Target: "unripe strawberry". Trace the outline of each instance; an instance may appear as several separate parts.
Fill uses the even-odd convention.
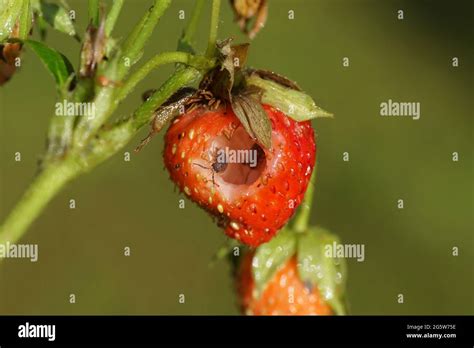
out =
[[[297,261],[295,256],[291,258],[281,265],[274,275],[266,284],[264,289],[261,294],[256,294],[255,282],[251,270],[254,253],[248,253],[244,257],[240,265],[237,275],[237,288],[240,301],[240,307],[243,313],[251,315],[329,315],[333,314],[330,306],[323,300],[317,287],[304,284],[299,277],[297,267]]]

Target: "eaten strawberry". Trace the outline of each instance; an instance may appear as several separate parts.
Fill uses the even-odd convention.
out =
[[[261,294],[257,295],[255,283],[252,274],[252,267],[253,253],[248,253],[243,258],[240,264],[237,274],[237,289],[240,301],[240,307],[242,312],[248,315],[332,315],[333,313],[330,306],[324,301],[317,287],[303,283],[298,274],[297,265],[297,260],[294,256],[281,265],[274,275],[266,284],[264,289]]]
[[[172,179],[187,196],[217,218],[218,224],[224,228],[227,235],[254,247],[271,239],[293,214],[303,198],[311,176],[315,161],[316,149],[313,130],[309,121],[297,122],[280,111],[268,105],[262,105],[271,123],[271,147],[265,148],[250,136],[234,113],[231,107],[222,107],[212,110],[203,106],[175,118],[165,135],[164,161]],[[254,159],[253,164],[238,158],[240,154],[245,157]],[[234,161],[225,158],[226,153],[235,153]]]

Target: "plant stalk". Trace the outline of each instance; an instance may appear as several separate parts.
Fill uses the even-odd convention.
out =
[[[80,167],[76,164],[72,158],[64,161],[52,164],[40,173],[34,180],[23,196],[0,227],[0,245],[7,242],[14,243],[19,240],[26,230],[41,212],[49,201],[55,196],[62,187],[80,173]]]
[[[139,60],[142,54],[144,45],[150,37],[159,20],[169,6],[171,0],[155,0],[153,5],[142,18],[140,22],[135,27],[131,34],[127,38],[122,47],[122,58],[124,59],[128,58],[131,64],[124,64],[123,60],[120,61],[116,78],[120,80],[127,74],[131,67],[133,65]]]
[[[178,43],[178,50],[192,51],[193,47],[193,40],[195,33],[197,29],[198,22],[201,15],[203,6],[206,0],[196,0],[194,8],[193,8],[190,20],[187,23],[183,31],[183,33]]]
[[[23,0],[23,3],[21,11],[19,17],[19,29],[18,38],[22,40],[26,40],[30,31],[32,23],[32,13],[31,11],[30,0]]]
[[[60,191],[63,186],[81,174],[92,169],[119,151],[135,136],[139,129],[153,118],[154,110],[180,88],[192,83],[202,76],[200,70],[190,67],[175,72],[149,100],[141,105],[129,119],[123,121],[110,129],[99,132],[98,137],[91,141],[91,151],[85,155],[81,152],[70,152],[64,160],[52,162],[35,178],[28,189],[0,227],[0,244],[8,242],[13,243],[20,239],[31,224],[45,208],[51,199]]]
[[[99,5],[99,0],[89,0],[88,3],[88,8],[89,22],[96,27],[100,26],[99,25],[99,9],[100,3]]]
[[[215,59],[211,57],[196,56],[182,52],[167,52],[155,57],[133,75],[120,90],[109,86],[98,88],[94,100],[96,107],[96,118],[92,119],[92,123],[83,118],[77,126],[83,126],[83,132],[77,135],[78,127],[74,130],[74,141],[71,147],[59,157],[51,158],[45,164],[41,171],[34,179],[27,190],[0,227],[0,243],[14,243],[20,239],[32,223],[46,207],[49,202],[66,184],[80,175],[90,170],[115,154],[129,143],[141,128],[152,120],[156,109],[181,87],[187,86],[195,82],[215,64]],[[176,62],[187,64],[179,67],[171,77],[145,102],[127,119],[123,120],[111,127],[101,128],[119,104],[116,100],[117,93],[123,98],[153,69],[162,64]],[[150,36],[159,19],[169,5],[171,0],[155,0],[155,4],[142,19],[126,41],[121,52],[125,56],[131,58],[132,64],[138,60],[144,45]],[[213,23],[210,37],[214,48],[217,31],[218,16],[220,1],[213,1]],[[115,73],[113,77],[123,78],[131,68],[119,63],[118,69],[123,68],[121,72]],[[186,37],[191,38],[195,29],[192,23]],[[99,2],[92,0],[90,9]],[[109,23],[109,31],[114,26]],[[57,135],[55,129],[51,133]]]
[[[206,69],[213,66],[213,60],[200,56],[196,56],[183,52],[164,52],[154,57],[144,64],[140,69],[133,73],[123,86],[122,86],[118,92],[114,103],[120,103],[136,86],[142,80],[153,70],[157,68],[158,66],[170,63],[181,63],[192,66],[198,69]]]
[[[308,226],[313,200],[314,192],[314,187],[316,183],[317,169],[317,164],[315,164],[313,171],[305,196],[298,212],[296,216],[294,221],[293,228],[296,232],[300,233],[304,233]]]
[[[219,24],[219,14],[221,2],[221,0],[213,0],[212,4],[211,21],[209,37],[208,41],[208,45],[206,53],[206,56],[211,57],[213,57],[215,53],[217,37],[218,28]]]
[[[106,36],[109,37],[114,27],[122,8],[124,1],[125,0],[113,0],[113,2],[109,12],[106,19],[105,28]]]

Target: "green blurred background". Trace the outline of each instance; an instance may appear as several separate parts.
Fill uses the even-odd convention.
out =
[[[324,108],[335,113],[335,119],[315,120],[318,146],[318,179],[312,221],[339,235],[343,242],[365,244],[365,262],[349,261],[348,293],[352,314],[473,314],[473,146],[473,54],[473,1],[271,0],[268,24],[251,45],[249,65],[274,70],[295,80]],[[211,268],[208,263],[225,238],[208,216],[187,200],[185,209],[178,209],[179,194],[175,192],[162,163],[162,140],[159,136],[137,156],[132,151],[146,133],[146,129],[124,150],[132,153],[131,162],[124,162],[122,153],[66,187],[34,223],[20,243],[39,243],[39,262],[8,259],[0,265],[0,314],[238,314],[229,265],[224,261]],[[54,112],[55,90],[53,80],[32,52],[25,52],[21,70],[0,92],[1,201],[0,218],[4,218],[30,182],[43,149],[48,120]],[[161,51],[174,50],[184,24],[177,16],[182,8],[190,15],[192,1],[175,1],[160,22],[146,50],[145,59]],[[379,104],[387,100],[421,102],[421,118],[417,121],[402,117],[384,118],[379,116]],[[127,0],[114,36],[124,38],[152,2]],[[155,71],[122,106],[116,116],[127,115],[139,105],[141,91],[160,85],[173,70],[171,66]],[[64,35],[50,31],[46,42],[64,53],[77,65],[79,44]],[[224,1],[219,38],[233,36],[237,42],[247,40],[237,30],[228,1]],[[83,30],[87,20],[86,1],[69,0],[69,4],[77,11],[77,26]],[[200,24],[199,47],[205,49],[209,15],[207,9]],[[459,68],[451,67],[451,57],[459,57]],[[404,9],[405,20],[397,20],[397,9]],[[342,57],[350,57],[350,67],[342,67]],[[15,162],[13,154],[18,151],[22,153],[22,162]],[[122,256],[125,246],[131,247],[131,257]],[[70,198],[76,199],[76,210],[68,208]],[[397,209],[397,199],[404,199],[405,209]],[[70,293],[76,294],[76,304],[68,304]],[[350,162],[342,161],[343,152],[350,152]],[[397,294],[404,294],[405,304],[397,303]],[[295,10],[295,20],[288,20],[288,10]],[[453,151],[459,152],[459,162],[452,162]],[[451,256],[454,246],[459,247],[459,257]],[[185,304],[178,303],[178,294],[185,294]]]

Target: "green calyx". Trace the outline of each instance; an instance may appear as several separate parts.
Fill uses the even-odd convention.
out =
[[[333,117],[333,114],[328,112],[316,105],[314,101],[310,96],[299,89],[296,84],[281,76],[276,74],[264,71],[255,70],[249,72],[246,77],[245,81],[248,86],[253,86],[262,90],[262,95],[261,99],[262,103],[268,104],[280,110],[288,116],[299,122],[306,121],[314,118],[327,117]]]
[[[252,273],[255,284],[255,296],[259,297],[264,290],[266,285],[273,277],[280,267],[281,267],[295,254],[296,244],[295,234],[290,229],[283,229],[270,241],[261,245],[257,248],[252,260]]]
[[[299,122],[321,117],[332,117],[333,115],[317,106],[312,98],[306,94],[292,81],[285,77],[269,71],[248,69],[244,68],[247,59],[249,44],[231,45],[233,39],[228,39],[217,42],[217,53],[218,65],[202,79],[199,90],[211,92],[213,96],[230,104],[235,114],[249,135],[265,148],[270,149],[272,134],[271,123],[261,104],[268,104],[280,110],[290,117]]]
[[[252,260],[252,275],[255,282],[255,291],[254,296],[258,298],[265,289],[266,285],[275,275],[278,270],[286,264],[291,257],[296,256],[298,274],[302,282],[309,288],[317,287],[322,299],[330,305],[336,315],[345,315],[347,311],[345,301],[346,263],[344,259],[339,259],[327,252],[334,242],[339,244],[339,240],[335,235],[320,227],[309,227],[305,232],[296,232],[289,228],[283,228],[270,242],[263,244],[257,248]]]
[[[260,90],[255,88],[247,89],[242,88],[243,77],[242,76],[242,68],[245,64],[248,52],[249,44],[231,45],[232,39],[217,42],[218,59],[219,63],[217,67],[209,72],[204,78],[200,85],[200,90],[209,91],[215,97],[228,103],[250,137],[255,140],[265,148],[271,148],[271,140],[272,132],[271,123],[265,111],[262,106],[260,98]]]
[[[306,284],[317,287],[324,301],[331,305],[336,315],[342,315],[346,314],[346,307],[344,303],[344,294],[346,278],[346,265],[344,259],[340,259],[328,252],[334,243],[339,243],[339,239],[335,235],[320,227],[309,227],[306,232],[298,235],[297,248],[297,262],[298,272],[301,280]]]

